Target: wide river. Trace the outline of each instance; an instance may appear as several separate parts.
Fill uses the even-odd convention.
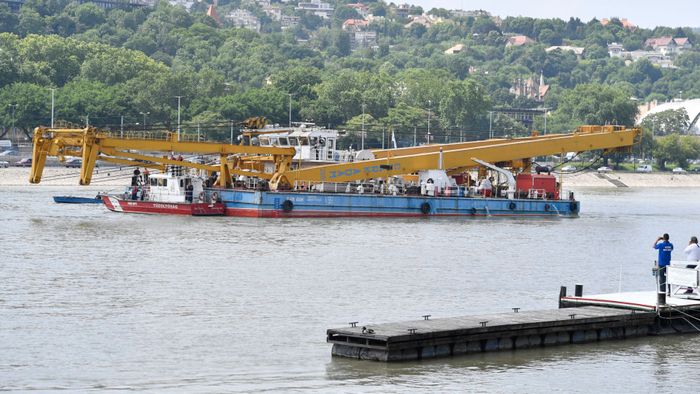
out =
[[[94,188],[27,186],[0,189],[0,390],[132,390],[194,392],[307,391],[332,392],[597,392],[683,392],[697,388],[700,364],[700,336],[681,335],[468,356],[430,361],[390,364],[331,358],[331,346],[325,343],[325,330],[358,321],[364,324],[416,319],[425,314],[442,317],[510,311],[511,306],[529,310],[556,308],[559,285],[583,284],[586,294],[654,289],[651,267],[656,256],[650,245],[658,235],[669,231],[679,259],[690,235],[700,235],[699,189],[581,189],[582,215],[575,219],[530,220],[490,219],[288,219],[204,218],[132,215],[108,212],[103,206],[53,204],[51,195],[76,193],[93,195]]]

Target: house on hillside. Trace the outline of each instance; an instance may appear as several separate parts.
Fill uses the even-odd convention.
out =
[[[397,17],[400,18],[404,19],[408,17],[411,8],[409,4],[400,4],[394,10]]]
[[[280,21],[282,31],[283,30],[295,27],[299,24],[299,19],[301,19],[297,16],[282,15]]]
[[[208,8],[206,14],[206,15],[210,17],[216,22],[218,26],[222,26],[222,22],[216,10],[216,8],[214,4],[210,4]]]
[[[351,46],[353,50],[361,48],[367,48],[376,45],[377,41],[377,32],[366,29],[369,25],[369,21],[361,19],[348,19],[343,22],[342,29],[350,34],[351,42]]]
[[[331,4],[317,0],[311,0],[307,1],[302,1],[297,4],[296,11],[305,11],[310,12],[325,19],[329,19],[334,12],[334,8]]]
[[[228,14],[225,18],[228,21],[234,26],[260,32],[261,24],[260,20],[254,15],[250,11],[242,9],[235,9]]]
[[[417,24],[422,25],[427,28],[429,28],[435,24],[444,22],[443,18],[425,14],[421,15],[418,15],[411,17],[411,21],[403,26],[406,28],[409,28]]]
[[[363,18],[367,18],[367,17],[370,13],[369,14],[369,9],[367,5],[360,3],[350,3],[352,4],[347,4],[345,5],[346,7],[351,8],[358,12],[359,15]]]
[[[511,47],[515,46],[516,47],[533,44],[537,42],[536,41],[524,35],[516,35],[514,36],[508,37],[506,43],[506,47]]]
[[[532,76],[526,79],[519,78],[514,81],[509,91],[517,97],[525,97],[539,102],[543,101],[549,90],[550,86],[545,84],[543,74],[541,74],[538,82],[536,77]]]
[[[584,47],[564,46],[552,46],[544,50],[548,53],[557,50],[573,52],[577,57],[578,60],[581,60],[585,49]]]
[[[465,45],[461,44],[457,44],[452,47],[444,51],[445,54],[451,55],[465,51],[466,48]]]
[[[632,30],[636,29],[637,26],[635,25],[626,18],[612,18],[619,20],[622,25],[622,27],[628,30]],[[602,18],[600,21],[600,25],[607,26],[611,21],[611,19],[606,18]]]
[[[660,53],[665,56],[668,56],[674,54],[680,54],[687,50],[692,49],[692,45],[688,39],[684,37],[674,38],[670,36],[663,36],[665,37],[651,38],[647,39],[644,46],[651,49],[656,52]]]
[[[608,44],[608,52],[610,57],[616,57],[620,58],[624,57],[626,52],[624,46],[621,44],[613,42],[614,43]]]

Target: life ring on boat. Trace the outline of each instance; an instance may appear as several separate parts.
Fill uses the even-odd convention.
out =
[[[473,206],[470,210],[470,211],[472,215],[476,215],[477,211],[478,210],[474,207]]]
[[[426,183],[433,184],[434,184],[434,180],[432,178],[428,178],[426,182]]]
[[[290,200],[285,200],[282,204],[282,208],[284,212],[290,212],[293,210],[294,206],[293,202]]]
[[[546,211],[550,211],[551,208],[550,203],[549,205],[548,203],[544,205],[544,210]]]
[[[422,213],[428,215],[431,211],[431,207],[430,203],[426,202],[423,202],[420,207],[421,214]]]
[[[218,202],[219,200],[219,196],[217,192],[213,192],[211,195],[211,202]]]
[[[516,208],[516,203],[512,202],[510,202],[508,206],[509,209],[511,210],[515,210]]]
[[[203,191],[199,193],[198,199],[200,202],[204,202],[205,200],[206,195],[204,191]]]
[[[573,212],[577,212],[578,210],[578,203],[576,202],[571,202],[570,205],[570,210]]]

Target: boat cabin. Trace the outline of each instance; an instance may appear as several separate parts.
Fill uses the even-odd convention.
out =
[[[200,195],[204,190],[204,180],[200,177],[190,175],[188,169],[180,166],[168,166],[165,173],[153,174],[149,175],[144,181],[142,192],[144,196],[143,200],[151,201],[177,203],[197,201]],[[187,193],[187,190],[190,185],[192,186],[191,194]],[[186,198],[191,196],[191,201]]]
[[[262,129],[244,131],[243,135],[244,141],[250,144],[268,147],[292,147],[296,149],[294,161],[318,163],[351,162],[354,158],[354,152],[337,150],[337,142],[339,135],[338,130],[327,129],[303,122],[298,126],[289,128],[271,127],[266,127]]]

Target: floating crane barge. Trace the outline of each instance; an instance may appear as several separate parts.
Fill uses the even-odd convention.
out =
[[[499,139],[462,143],[426,145],[408,148],[364,151],[343,161],[335,161],[322,145],[329,146],[332,142],[318,139],[315,146],[316,158],[323,152],[325,160],[301,163],[298,152],[305,150],[298,138],[285,139],[283,146],[262,146],[251,143],[229,144],[181,140],[173,132],[157,136],[142,134],[117,137],[90,127],[83,129],[53,129],[40,127],[35,130],[33,160],[30,183],[39,183],[47,155],[62,158],[67,156],[82,157],[80,185],[89,185],[96,160],[121,164],[154,168],[166,173],[168,166],[188,167],[215,176],[215,183],[203,190],[203,200],[223,203],[225,215],[255,217],[335,217],[358,216],[376,217],[447,216],[578,216],[580,205],[573,194],[564,192],[554,176],[531,173],[532,157],[596,150],[610,151],[630,148],[639,136],[639,130],[615,126],[583,126],[571,133],[508,139]],[[218,155],[219,161],[216,165],[195,163],[157,156],[157,152],[208,155]],[[477,189],[475,179],[490,176],[499,178],[487,192]]]

